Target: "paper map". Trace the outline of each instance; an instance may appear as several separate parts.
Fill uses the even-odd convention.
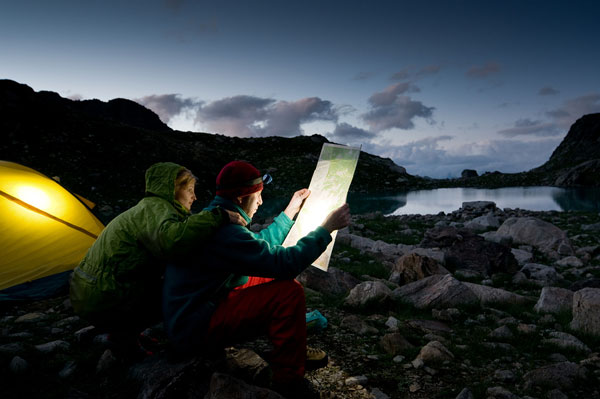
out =
[[[324,143],[322,148],[320,156],[309,186],[310,194],[298,215],[296,221],[282,245],[286,247],[295,245],[299,239],[311,232],[324,221],[326,216],[333,210],[345,203],[347,195],[357,164],[361,148]],[[335,230],[332,234],[333,239],[325,251],[312,265],[327,272],[330,258],[337,233]]]

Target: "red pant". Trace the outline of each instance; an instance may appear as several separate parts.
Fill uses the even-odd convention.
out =
[[[289,382],[303,377],[306,357],[306,312],[304,291],[301,285],[295,280],[276,280],[268,278],[250,277],[247,283],[231,291],[226,299],[219,304],[210,321],[209,328],[207,335],[208,344],[226,346],[266,334],[274,347],[269,359],[273,374],[273,380],[279,382]]]

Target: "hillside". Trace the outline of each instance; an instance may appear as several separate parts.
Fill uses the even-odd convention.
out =
[[[264,193],[264,197],[289,196],[294,190],[308,185],[318,158],[322,144],[329,141],[321,136],[241,138],[210,134],[175,131],[162,123],[155,113],[134,102],[122,99],[112,100],[106,103],[98,100],[72,101],[51,92],[35,92],[30,87],[8,80],[0,80],[0,113],[5,116],[0,122],[0,159],[17,162],[36,169],[49,176],[58,176],[65,187],[84,196],[97,203],[104,212],[100,216],[105,220],[135,203],[143,193],[143,177],[145,169],[155,162],[168,160],[188,166],[200,180],[197,192],[199,207],[213,196],[215,177],[223,165],[230,160],[243,159],[252,162],[261,170],[272,174],[275,180]],[[350,191],[356,193],[374,193],[395,192],[425,185],[426,181],[408,174],[390,160],[362,152]]]

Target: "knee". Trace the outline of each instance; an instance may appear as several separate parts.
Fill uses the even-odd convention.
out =
[[[277,282],[280,286],[280,291],[286,298],[290,298],[298,301],[302,301],[303,304],[305,300],[305,295],[303,287],[298,281],[294,280],[281,280]]]

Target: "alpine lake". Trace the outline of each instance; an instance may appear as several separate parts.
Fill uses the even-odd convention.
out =
[[[352,214],[362,214],[374,212],[380,212],[385,215],[428,214],[450,213],[461,208],[463,202],[476,201],[494,201],[498,208],[524,209],[535,211],[579,211],[600,212],[600,188],[564,188],[545,186],[535,186],[533,187],[508,187],[492,189],[474,188],[444,188],[401,192],[394,195],[377,196],[349,193],[348,200]],[[278,214],[287,204],[286,199],[267,199],[256,215],[260,218]]]

